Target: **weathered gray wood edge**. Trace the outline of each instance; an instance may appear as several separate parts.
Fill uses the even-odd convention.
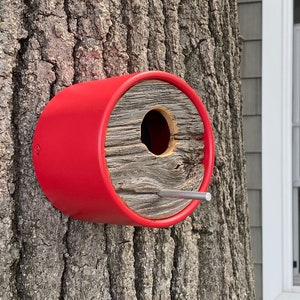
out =
[[[107,164],[111,180],[118,194],[133,211],[148,218],[155,219],[165,218],[174,215],[189,204],[190,200],[166,198],[158,197],[157,192],[162,189],[198,190],[203,176],[203,167],[201,162],[203,158],[203,143],[201,139],[203,132],[203,125],[197,109],[192,102],[185,94],[169,83],[155,80],[145,80],[129,89],[117,103],[111,114],[107,129],[105,147]],[[147,112],[158,107],[163,107],[172,113],[178,132],[173,136],[176,144],[172,152],[166,156],[153,155],[141,141],[141,126],[143,119]]]

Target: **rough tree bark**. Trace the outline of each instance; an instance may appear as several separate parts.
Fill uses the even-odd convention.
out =
[[[242,138],[241,94],[239,69],[240,59],[240,37],[237,19],[237,5],[235,0],[64,0],[0,0],[0,132],[0,299],[254,299],[254,284],[250,246],[248,210],[245,188],[245,163]],[[204,203],[184,222],[167,229],[152,229],[87,223],[69,219],[51,206],[41,191],[34,176],[31,159],[31,142],[35,125],[41,111],[52,96],[65,87],[77,82],[152,69],[166,70],[182,77],[197,90],[208,108],[213,123],[216,141],[216,160],[211,190],[214,199],[208,204]]]

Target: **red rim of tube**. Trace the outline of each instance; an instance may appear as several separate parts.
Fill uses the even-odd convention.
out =
[[[204,175],[198,191],[204,192],[207,190],[212,176],[214,164],[214,139],[213,132],[209,116],[207,111],[199,96],[197,94],[185,81],[174,75],[161,71],[149,71],[147,72],[135,73],[118,88],[111,98],[106,109],[103,122],[105,130],[99,131],[99,149],[104,149],[106,137],[106,130],[110,115],[116,104],[125,92],[138,83],[145,80],[161,80],[173,85],[183,92],[193,103],[197,109],[202,120],[204,128],[203,140],[204,142],[204,157],[203,161],[204,169]],[[161,219],[150,219],[138,214],[128,207],[122,199],[117,194],[110,180],[108,179],[109,182],[106,182],[111,198],[123,213],[136,224],[149,227],[167,227],[175,224],[181,221],[191,214],[199,204],[202,201],[194,200],[179,212],[172,216]],[[105,168],[100,168],[104,178],[110,178],[107,167]],[[99,164],[106,166],[105,156],[99,156]]]

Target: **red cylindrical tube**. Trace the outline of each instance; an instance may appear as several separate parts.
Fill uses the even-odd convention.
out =
[[[214,160],[214,144],[211,124],[205,107],[196,93],[186,82],[171,74],[159,71],[130,74],[102,80],[98,80],[76,84],[65,89],[56,95],[47,105],[39,118],[34,135],[33,144],[33,162],[37,178],[45,194],[55,207],[64,213],[76,219],[95,222],[155,227],[164,227],[172,225],[186,218],[197,206],[199,202],[195,200],[182,210],[174,215],[161,219],[149,219],[136,213],[128,207],[116,192],[111,182],[105,159],[105,142],[107,127],[112,110],[123,94],[136,84],[145,80],[159,80],[169,83],[187,95],[197,109],[204,125],[204,175],[199,191],[206,191],[212,175]]]

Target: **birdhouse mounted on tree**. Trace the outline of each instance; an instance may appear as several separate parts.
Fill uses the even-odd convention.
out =
[[[195,92],[186,82],[171,74],[158,71],[151,71],[76,84],[65,89],[56,95],[45,108],[38,121],[33,140],[33,162],[37,178],[47,198],[62,212],[76,219],[95,222],[155,227],[164,227],[172,225],[186,218],[199,205],[198,192],[206,192],[212,174],[214,159],[214,146],[212,130],[208,114],[202,102]]]

